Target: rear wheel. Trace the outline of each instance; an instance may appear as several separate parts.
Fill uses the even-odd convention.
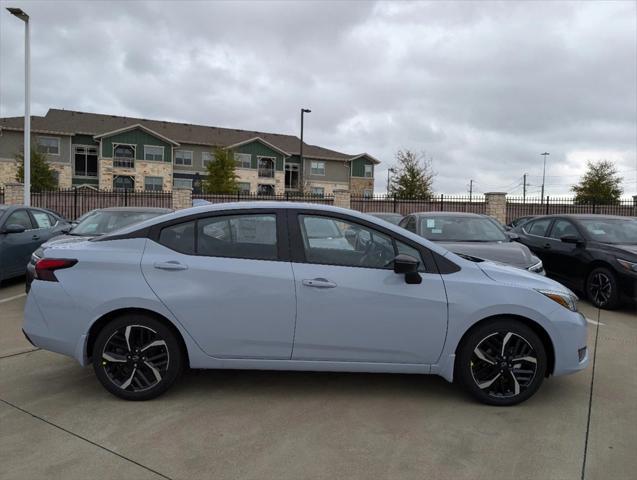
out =
[[[606,309],[613,309],[617,307],[619,303],[619,295],[617,289],[617,284],[615,276],[610,269],[603,267],[599,267],[592,270],[587,277],[586,288],[586,293],[588,298],[596,307]]]
[[[93,365],[97,378],[108,391],[121,398],[128,400],[147,400],[157,397],[167,390],[179,377],[183,368],[183,352],[179,341],[174,333],[161,322],[152,317],[138,314],[128,314],[117,318],[106,325],[97,336],[93,351]]]
[[[479,327],[469,334],[460,347],[456,362],[456,371],[459,381],[469,393],[482,402],[490,405],[507,406],[523,402],[532,396],[539,388],[546,373],[547,363],[546,350],[542,342],[532,329],[514,319],[493,321]]]

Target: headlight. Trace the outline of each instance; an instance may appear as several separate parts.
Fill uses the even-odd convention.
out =
[[[637,264],[636,262],[632,262],[625,260],[617,258],[616,257],[617,262],[623,267],[628,270],[633,272],[637,272]]]
[[[575,295],[563,292],[554,291],[550,290],[543,290],[539,289],[535,290],[552,300],[566,308],[574,312],[577,311],[577,301],[578,299]]]
[[[538,262],[528,267],[527,270],[534,273],[540,273],[544,271],[543,264],[541,260],[538,261]]]

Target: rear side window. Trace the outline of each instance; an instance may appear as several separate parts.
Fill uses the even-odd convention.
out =
[[[159,243],[176,251],[187,254],[195,254],[195,221],[191,221],[167,227],[162,229],[160,233]]]
[[[50,215],[44,212],[31,210],[31,212],[34,219],[36,223],[36,228],[48,228],[52,226],[51,217]]]
[[[551,222],[550,217],[545,219],[541,219],[529,222],[524,225],[523,230],[528,234],[539,236],[546,236],[547,230]]]
[[[245,215],[214,217],[199,220],[197,228],[197,251],[198,255],[268,260],[276,260],[278,256],[277,250],[276,217],[273,213],[264,215]]]
[[[5,226],[14,225],[18,225],[22,226],[26,229],[32,229],[33,227],[31,220],[27,211],[25,210],[17,210],[11,214],[5,222]]]

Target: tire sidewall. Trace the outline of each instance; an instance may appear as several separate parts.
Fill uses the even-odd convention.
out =
[[[184,353],[177,338],[170,328],[160,321],[152,317],[139,314],[127,314],[116,318],[104,326],[98,334],[94,345],[92,363],[96,376],[105,389],[117,397],[128,400],[147,400],[155,398],[165,392],[177,379],[181,375],[184,363],[183,358]],[[124,328],[129,325],[139,325],[147,327],[157,332],[166,343],[169,355],[169,364],[166,373],[159,384],[143,392],[135,392],[122,390],[112,382],[104,370],[101,359],[101,354],[106,343],[113,333]]]
[[[619,302],[619,293],[617,289],[617,282],[615,274],[610,269],[603,267],[597,267],[590,272],[586,281],[586,296],[595,307],[608,310],[616,308]],[[590,284],[595,273],[603,273],[609,278],[611,286],[611,295],[607,303],[601,306],[596,303],[590,291]]]
[[[467,391],[476,399],[486,404],[500,406],[510,406],[523,402],[535,394],[541,385],[545,376],[547,368],[547,358],[546,349],[538,336],[531,328],[516,320],[498,319],[475,328],[463,341],[459,348],[455,366],[458,380]],[[492,333],[505,331],[511,332],[521,336],[532,346],[536,353],[537,359],[537,369],[533,380],[528,388],[515,397],[505,398],[491,397],[477,386],[471,371],[471,357],[476,346],[485,338]]]

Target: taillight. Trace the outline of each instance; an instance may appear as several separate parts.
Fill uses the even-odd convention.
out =
[[[38,260],[35,266],[35,277],[39,280],[56,282],[58,281],[55,275],[55,270],[63,269],[71,267],[77,263],[77,259],[66,259],[45,258]]]

